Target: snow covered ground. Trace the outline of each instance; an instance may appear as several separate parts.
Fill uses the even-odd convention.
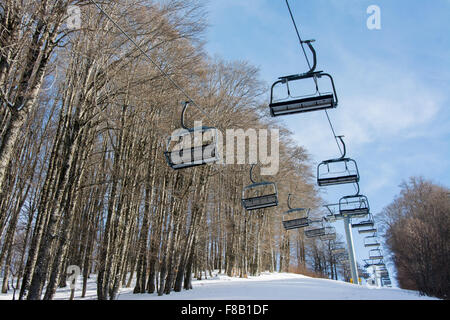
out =
[[[264,273],[258,277],[250,277],[246,279],[234,278],[223,275],[217,275],[206,280],[193,280],[194,289],[177,293],[173,292],[169,295],[157,296],[157,294],[132,294],[133,288],[122,288],[118,300],[148,300],[152,299],[171,300],[428,300],[436,298],[421,296],[416,292],[394,288],[386,288],[370,287],[366,285],[355,285],[339,281],[312,278],[301,275],[289,273]],[[88,282],[88,289],[85,299],[96,299],[96,280],[93,276]],[[69,288],[58,289],[55,300],[68,299],[70,292]],[[75,295],[75,299],[80,299],[81,291],[81,279],[78,279],[78,286]],[[0,294],[0,300],[12,300],[12,291],[7,294]]]

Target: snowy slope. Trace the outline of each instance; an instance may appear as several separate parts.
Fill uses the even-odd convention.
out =
[[[354,300],[426,300],[435,298],[420,296],[417,292],[393,288],[380,288],[356,285],[339,281],[312,278],[301,275],[288,273],[264,273],[260,276],[244,279],[228,277],[224,275],[220,275],[204,280],[193,280],[194,289],[177,293],[173,292],[169,295],[158,296],[154,294],[132,294],[133,288],[122,288],[118,300],[146,300],[150,299],[179,300],[345,300],[349,299]],[[96,284],[94,276],[88,283],[88,288],[86,299],[96,299]],[[69,299],[70,289],[59,289],[54,299]],[[0,300],[12,300],[12,292],[7,294],[0,294]],[[76,289],[75,300],[80,298],[80,289]],[[81,278],[77,287],[81,289]]]

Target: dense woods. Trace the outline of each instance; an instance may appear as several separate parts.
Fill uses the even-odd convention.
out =
[[[346,268],[330,254],[328,247],[318,241],[305,240],[302,231],[287,232],[282,228],[280,212],[287,209],[284,194],[295,193],[302,207],[318,208],[321,203],[315,188],[307,152],[290,139],[290,133],[269,118],[264,106],[267,86],[259,80],[258,69],[243,61],[229,62],[207,56],[203,48],[203,35],[207,24],[204,7],[196,0],[150,1],[97,1],[165,72],[190,94],[209,116],[194,108],[189,109],[186,120],[190,126],[194,120],[202,120],[204,125],[213,125],[225,133],[226,128],[243,129],[280,129],[280,170],[276,175],[263,178],[278,182],[281,206],[249,213],[242,209],[241,190],[249,182],[249,164],[211,165],[176,171],[167,166],[164,156],[166,138],[180,125],[181,103],[185,98],[90,1],[34,0],[7,0],[0,3],[0,233],[2,292],[17,290],[19,299],[52,299],[58,287],[66,287],[67,269],[69,265],[79,265],[83,279],[82,297],[86,292],[87,278],[97,276],[97,299],[115,299],[121,287],[134,285],[134,292],[163,294],[192,288],[191,277],[209,277],[215,269],[240,278],[258,274],[262,271],[287,271],[293,266],[311,269],[324,276],[334,278]],[[82,13],[80,29],[68,29],[66,22],[68,5],[78,5]],[[254,177],[260,178],[259,169]]]
[[[424,294],[448,299],[450,292],[450,270],[449,266],[450,250],[450,190],[420,177],[412,177],[410,180],[401,184],[401,192],[395,200],[380,213],[380,219],[382,223],[387,246],[391,252],[391,257],[397,272],[397,279],[400,287],[412,290],[417,290]]]

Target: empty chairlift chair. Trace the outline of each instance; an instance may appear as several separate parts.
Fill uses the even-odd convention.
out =
[[[283,219],[282,223],[285,230],[299,229],[301,228],[308,227],[309,225],[309,213],[310,209],[300,208],[291,208],[290,201],[291,194],[289,194],[288,197],[288,206],[289,210],[283,213]],[[285,220],[285,216],[289,217],[290,218]]]
[[[184,115],[189,102],[185,102],[184,105],[181,118],[181,128],[177,130],[168,138],[166,151],[164,153],[167,162],[170,167],[176,170],[198,166],[216,162],[220,159],[218,148],[218,129],[213,127],[204,127],[206,126],[190,128],[186,127],[184,123]]]
[[[368,258],[370,259],[364,259],[365,264],[364,266],[365,268],[372,267],[380,267],[385,266],[383,259],[378,259],[376,260],[372,259]]]
[[[369,212],[369,216],[368,219],[359,221],[356,223],[352,223],[352,228],[358,228],[356,229],[363,228],[373,228],[375,223],[374,224],[374,220],[371,214]]]
[[[326,241],[331,240],[335,240],[336,238],[336,231],[334,227],[330,226],[326,226],[325,229],[325,233],[321,236],[320,237],[321,240]]]
[[[377,230],[376,228],[369,228],[365,229],[359,229],[358,232],[360,234],[374,234],[378,231]]]
[[[342,197],[339,201],[339,215],[346,216],[352,218],[364,218],[369,215],[370,211],[369,203],[367,197],[363,195],[359,195],[359,185],[357,182],[358,189],[358,193],[355,195]],[[367,226],[373,227],[373,223],[371,226],[370,223]]]
[[[320,163],[317,168],[317,182],[320,187],[326,186],[343,184],[352,183],[358,183],[360,179],[358,167],[356,161],[347,157],[345,157],[346,153],[346,148],[341,135],[337,138],[339,138],[343,146],[343,153],[340,158],[327,160]]]
[[[321,71],[315,71],[317,63],[316,53],[312,45],[313,40],[301,41],[307,44],[313,55],[313,64],[310,70],[305,73],[280,77],[272,86],[269,106],[271,115],[274,117],[285,115],[301,113],[328,109],[337,107],[338,101],[333,79],[330,75]],[[325,78],[329,79],[328,88],[332,91],[326,92],[320,92],[319,84],[322,88],[324,84],[320,79]],[[280,91],[282,91],[282,95],[278,97]],[[308,85],[312,87],[304,87]]]
[[[377,236],[368,236],[364,238],[364,246],[369,248],[370,247],[379,247],[380,245],[380,244],[379,240]]]
[[[389,277],[389,272],[387,271],[380,271],[379,273],[380,277]]]
[[[336,256],[337,255],[345,254],[347,251],[347,250],[342,242],[334,242],[331,248],[331,253]]]
[[[309,229],[305,230],[305,236],[308,238],[318,238],[318,237],[322,240],[326,241],[327,240],[335,240],[336,238],[336,231],[334,227],[330,226],[325,226],[324,223],[325,219],[323,217],[322,219],[316,220],[312,220],[313,224]],[[314,226],[314,223],[320,223],[320,226]]]
[[[369,252],[369,260],[381,260],[383,259],[383,255],[382,254],[381,249],[371,249]]]
[[[250,171],[250,179],[253,183],[251,185],[244,187],[242,194],[242,204],[244,208],[248,211],[276,206],[278,205],[278,194],[276,184],[272,182],[256,182],[253,180],[252,173],[254,166],[252,164]]]
[[[323,225],[323,219],[310,219],[310,223],[309,227],[305,230],[305,236],[308,238],[315,238],[320,237],[325,235],[326,233],[325,227]]]

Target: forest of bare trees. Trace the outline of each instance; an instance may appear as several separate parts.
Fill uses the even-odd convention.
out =
[[[379,216],[383,228],[387,246],[391,252],[392,260],[396,268],[399,286],[406,289],[417,290],[424,294],[446,299],[450,296],[450,193],[449,189],[419,177],[413,177],[401,184],[401,191],[394,201],[381,212]]]
[[[287,131],[267,116],[262,98],[267,90],[259,78],[258,69],[243,61],[229,62],[207,56],[203,48],[203,36],[207,24],[204,6],[197,0],[177,0],[162,2],[147,0],[97,1],[165,72],[189,93],[211,117],[214,123],[192,107],[186,117],[188,123],[201,119],[207,125],[217,125],[219,129],[280,128],[280,171],[269,180],[277,181],[280,192],[280,207],[249,213],[241,208],[242,187],[249,183],[249,165],[208,165],[180,171],[171,170],[164,158],[165,139],[179,124],[182,95],[90,1],[44,0],[1,0],[0,5],[0,266],[3,280],[2,291],[17,290],[17,299],[52,299],[58,287],[66,286],[67,267],[74,264],[81,268],[83,280],[82,297],[85,293],[88,277],[97,276],[97,299],[115,299],[121,287],[134,286],[134,292],[163,294],[192,288],[191,279],[209,276],[215,270],[234,276],[246,277],[265,271],[288,271],[293,264],[311,268],[324,276],[337,278],[338,269],[346,273],[341,264],[330,256],[324,243],[304,239],[302,232],[287,232],[282,228],[280,212],[286,208],[284,194],[295,193],[304,207],[319,208],[320,200],[314,184],[306,150],[294,144]],[[81,29],[68,29],[66,24],[68,4],[80,6],[82,14]]]

